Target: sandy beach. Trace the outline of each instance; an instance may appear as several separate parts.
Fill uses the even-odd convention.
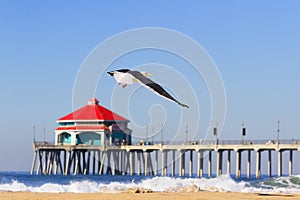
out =
[[[125,200],[142,200],[140,199],[149,200],[154,200],[152,199],[163,200],[169,199],[176,200],[182,200],[186,199],[197,200],[212,200],[216,199],[245,200],[251,200],[255,199],[259,200],[276,199],[300,199],[300,195],[284,195],[278,194],[268,195],[264,194],[242,193],[237,193],[215,192],[208,192],[186,193],[134,193],[136,194],[128,193],[87,193],[83,194],[67,193],[61,193],[57,194],[53,193],[44,193],[22,192],[2,192],[0,195],[0,200],[8,200],[12,199],[17,200],[51,200],[55,199],[66,200],[70,199],[75,200],[104,200],[116,200],[120,199]]]

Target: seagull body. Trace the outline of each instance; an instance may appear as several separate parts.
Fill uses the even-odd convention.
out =
[[[164,89],[161,86],[145,76],[151,76],[153,75],[146,72],[132,71],[128,69],[121,69],[119,70],[107,72],[109,75],[113,76],[119,85],[122,84],[124,89],[128,84],[132,84],[136,82],[138,82],[142,85],[148,89],[161,96],[180,105],[181,106],[189,108],[190,107],[186,105],[181,103],[173,97]]]
[[[107,72],[108,74],[114,77],[118,84],[123,84],[123,88],[127,86],[129,84],[133,84],[134,82],[138,82],[138,81],[133,75],[128,72],[131,70],[125,69],[121,69],[119,70],[108,72]],[[144,76],[145,75],[151,76],[152,75],[145,72],[142,72]]]

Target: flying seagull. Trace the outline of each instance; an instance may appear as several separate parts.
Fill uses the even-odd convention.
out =
[[[170,95],[169,93],[158,84],[145,76],[151,76],[153,75],[146,72],[132,71],[128,69],[120,69],[113,71],[107,72],[111,77],[112,75],[120,86],[121,83],[124,89],[128,84],[133,84],[134,82],[138,82],[145,87],[150,90],[157,94],[162,96],[167,99],[172,101],[184,107],[189,108],[189,106],[181,103]]]

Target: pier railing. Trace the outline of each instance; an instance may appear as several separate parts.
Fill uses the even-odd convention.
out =
[[[181,141],[162,141],[164,142],[158,141],[151,141],[137,142],[137,141],[132,143],[132,146],[144,145],[148,146],[153,145],[217,145],[258,145],[273,144],[277,144],[279,141],[279,144],[300,144],[300,139],[283,139],[278,141],[276,140],[267,140],[262,140],[217,140],[219,141],[214,140],[194,141],[187,141],[189,142]],[[53,141],[34,141],[34,145],[37,146],[55,146],[55,142]],[[95,146],[97,145],[83,144],[79,144],[82,146]],[[61,146],[64,144],[60,144],[56,146]]]

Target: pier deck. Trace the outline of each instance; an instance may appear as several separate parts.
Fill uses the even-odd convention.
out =
[[[246,176],[250,177],[251,173],[252,161],[255,165],[255,172],[256,178],[260,178],[262,164],[266,164],[268,176],[273,176],[272,171],[273,161],[277,162],[277,176],[282,176],[283,156],[283,152],[287,151],[289,155],[287,164],[289,176],[293,174],[293,165],[294,159],[293,152],[300,152],[300,142],[297,140],[283,140],[278,143],[266,140],[254,141],[225,141],[197,143],[179,144],[164,144],[142,145],[138,144],[132,145],[110,146],[76,145],[55,145],[44,142],[36,142],[33,146],[34,154],[31,171],[31,174],[59,174],[67,175],[86,174],[137,175],[160,175],[164,176],[168,175],[173,176],[176,174],[180,176],[195,176],[202,177],[205,169],[208,176],[212,176],[214,167],[216,177],[225,173],[232,174],[232,162],[235,163],[235,170],[236,178],[240,178],[242,174],[242,167],[246,168]],[[267,152],[267,159],[262,159],[262,152]],[[247,164],[242,165],[242,161]]]

